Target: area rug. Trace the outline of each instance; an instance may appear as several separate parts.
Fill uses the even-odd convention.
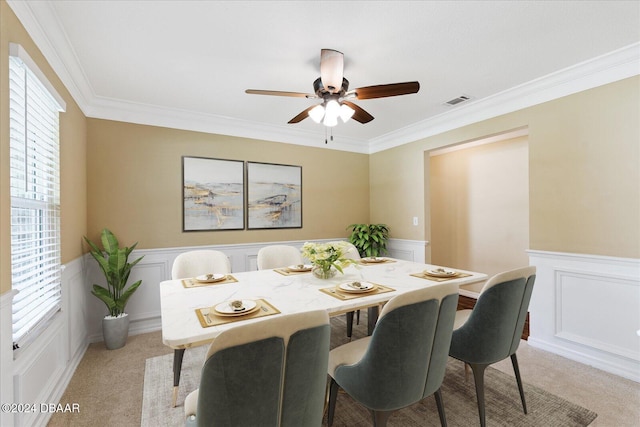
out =
[[[597,414],[529,384],[524,384],[529,414],[523,413],[515,377],[489,367],[485,373],[486,420],[488,426],[513,426],[532,427],[549,426],[560,427],[587,426],[596,418]],[[200,372],[206,352],[206,346],[186,350],[184,358],[177,407],[171,409],[172,387],[172,354],[146,359],[141,425],[145,427],[184,426],[184,412],[183,403],[187,394],[198,387]],[[448,426],[474,426],[479,424],[474,383],[471,375],[466,381],[462,362],[450,359],[442,388],[442,392]],[[394,413],[389,420],[389,427],[440,426],[435,400],[433,395],[418,403]],[[335,427],[371,426],[373,422],[368,411],[344,393],[339,393],[334,422]],[[332,319],[332,348],[346,341],[344,316]],[[365,334],[366,319],[358,326],[354,326],[354,340]]]

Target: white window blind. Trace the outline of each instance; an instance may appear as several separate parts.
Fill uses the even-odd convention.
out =
[[[48,89],[49,83],[41,81],[36,75],[41,73],[19,46],[11,45],[9,63],[10,139],[11,246],[12,288],[18,291],[13,300],[12,313],[14,349],[33,339],[45,323],[60,309],[61,299],[60,213],[59,122],[59,112],[65,108],[56,100],[60,97]]]

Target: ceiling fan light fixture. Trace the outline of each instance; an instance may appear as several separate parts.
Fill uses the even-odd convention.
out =
[[[323,122],[323,125],[327,127],[333,127],[337,125],[338,121],[337,122],[337,117],[333,116],[325,115]]]
[[[320,104],[308,111],[308,113],[309,117],[316,123],[320,123],[322,120],[325,114],[325,109],[322,104]]]
[[[342,119],[343,123],[345,123],[354,115],[355,111],[354,109],[353,109],[349,106],[343,103],[340,107],[340,118]]]
[[[337,101],[332,99],[326,102],[324,119],[323,122],[324,126],[332,127],[337,125],[337,120],[340,115],[340,105]]]

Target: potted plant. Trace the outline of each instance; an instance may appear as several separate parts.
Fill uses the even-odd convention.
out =
[[[137,281],[125,289],[131,270],[143,257],[141,257],[130,263],[128,257],[137,245],[137,242],[130,247],[120,247],[117,239],[111,231],[106,228],[101,231],[102,249],[85,236],[85,240],[91,248],[90,253],[98,263],[106,279],[107,287],[94,284],[91,293],[104,302],[110,312],[102,320],[104,342],[108,349],[116,349],[124,346],[128,337],[129,323],[128,314],[124,311],[128,300],[141,284],[142,280]]]
[[[346,228],[352,230],[349,240],[358,250],[362,257],[376,257],[386,253],[386,243],[389,237],[389,227],[384,224],[352,224]]]

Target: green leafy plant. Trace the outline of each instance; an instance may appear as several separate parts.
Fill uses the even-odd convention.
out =
[[[389,237],[389,227],[384,224],[350,224],[347,228],[352,230],[349,240],[358,250],[361,256],[366,257],[374,257],[383,255],[387,252],[386,248],[386,244]]]
[[[91,293],[105,303],[108,308],[110,316],[116,317],[124,313],[124,310],[128,300],[141,284],[143,280],[139,280],[125,289],[132,267],[136,265],[143,257],[141,257],[130,263],[128,261],[128,257],[137,245],[137,242],[130,247],[120,247],[117,239],[111,231],[105,228],[101,233],[101,240],[103,249],[91,241],[85,236],[85,240],[91,248],[90,252],[93,257],[98,263],[105,276],[107,284],[107,288],[94,284]]]

